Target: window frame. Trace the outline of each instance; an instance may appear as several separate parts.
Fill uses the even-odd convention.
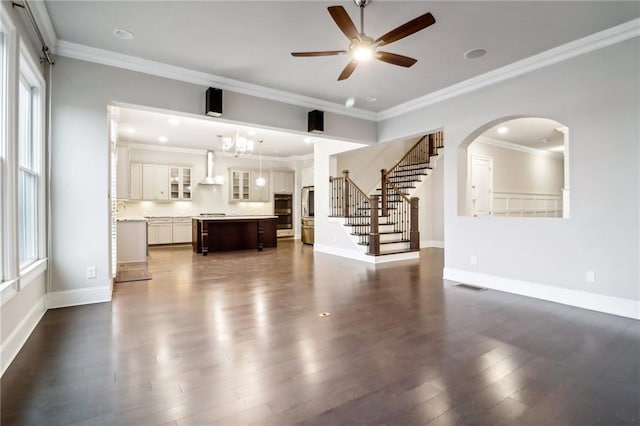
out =
[[[2,43],[0,47],[0,55],[2,55],[2,70],[0,70],[0,83],[2,87],[0,91],[0,155],[2,164],[0,169],[0,299],[2,304],[6,303],[18,290],[19,276],[15,246],[17,235],[15,228],[15,221],[14,206],[16,205],[15,170],[16,149],[13,143],[15,132],[15,110],[11,107],[16,104],[16,90],[15,86],[17,70],[17,34],[16,29],[10,17],[4,7],[0,7],[0,33],[2,33]]]
[[[5,253],[7,252],[5,230],[5,217],[6,215],[4,211],[7,205],[5,184],[6,180],[5,174],[6,172],[7,155],[6,151],[7,139],[6,135],[7,131],[7,111],[8,91],[7,78],[8,65],[6,36],[3,23],[0,19],[0,129],[4,129],[0,134],[0,206],[4,206],[0,210],[0,283],[5,282],[5,273],[6,269],[5,262]]]
[[[22,287],[29,282],[28,278],[35,269],[42,270],[46,263],[46,210],[45,177],[45,94],[46,83],[41,73],[39,66],[34,60],[25,44],[21,42],[20,47],[18,80],[26,83],[31,91],[31,130],[33,154],[33,165],[36,177],[36,256],[23,264],[19,264],[19,271]],[[25,169],[16,163],[16,181],[20,171]],[[18,149],[18,137],[16,133],[16,152]],[[16,251],[19,247],[19,242],[16,240]],[[17,151],[15,157],[17,162],[19,158]],[[16,190],[16,212],[18,195]],[[20,87],[17,81],[15,87]]]

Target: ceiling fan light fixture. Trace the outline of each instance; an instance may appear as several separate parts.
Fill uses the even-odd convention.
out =
[[[368,45],[359,45],[353,49],[353,58],[359,62],[366,62],[372,59],[374,55],[372,47]]]
[[[374,59],[394,65],[407,68],[413,66],[418,59],[383,51],[378,51],[379,47],[385,46],[405,38],[436,23],[435,19],[431,13],[426,13],[403,24],[375,39],[366,35],[364,21],[364,8],[371,0],[353,0],[360,10],[360,31],[356,26],[343,6],[331,6],[327,8],[329,13],[338,27],[350,42],[349,50],[336,51],[291,52],[291,56],[298,57],[334,56],[346,53],[350,54],[351,59],[337,78],[338,82],[344,80],[351,76],[359,63]]]

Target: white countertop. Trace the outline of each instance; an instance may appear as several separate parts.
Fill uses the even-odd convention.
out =
[[[149,221],[145,218],[143,217],[121,217],[116,219],[119,222],[145,222]]]

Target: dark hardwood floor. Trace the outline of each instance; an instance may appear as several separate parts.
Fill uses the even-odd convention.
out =
[[[640,422],[640,322],[494,291],[474,292],[442,281],[443,250],[423,249],[420,260],[376,267],[313,252],[311,247],[292,241],[281,241],[278,248],[261,252],[217,253],[204,257],[193,254],[189,248],[152,248],[149,259],[153,280],[118,284],[112,303],[49,310],[1,381],[2,425],[86,425],[307,424],[319,425],[424,424],[610,425]]]

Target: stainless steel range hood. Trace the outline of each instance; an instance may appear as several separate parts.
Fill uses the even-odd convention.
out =
[[[205,185],[223,185],[223,178],[220,176],[214,176],[214,151],[208,150],[206,156],[206,168],[207,174],[205,178],[198,184]]]

